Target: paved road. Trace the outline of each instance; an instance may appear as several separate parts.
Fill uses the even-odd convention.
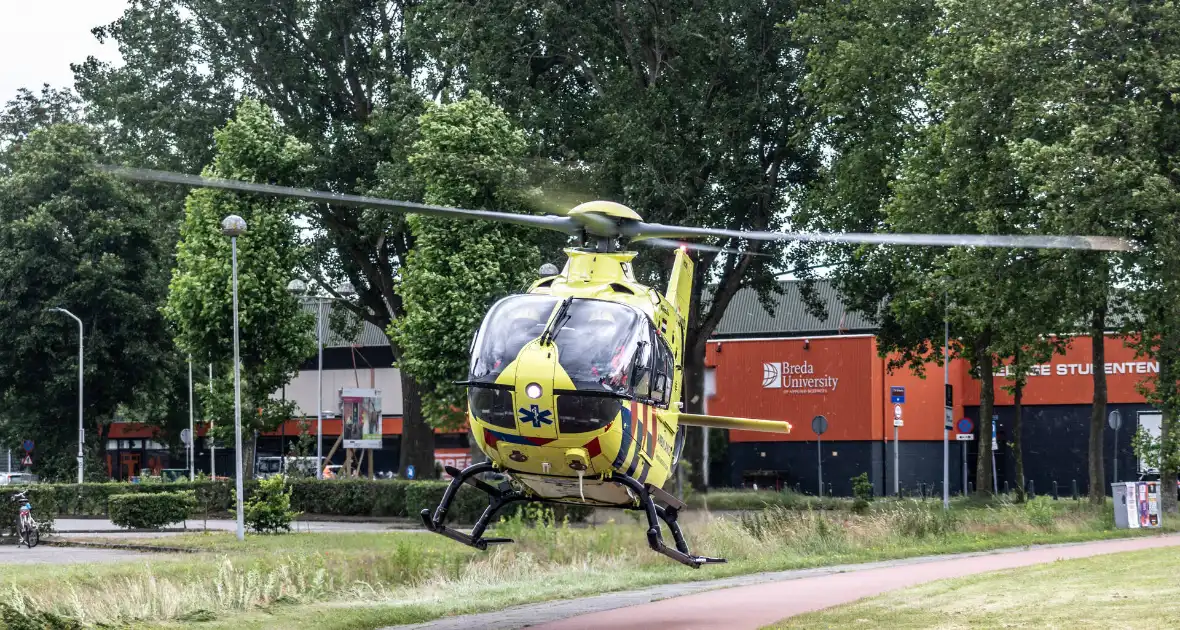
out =
[[[59,547],[42,544],[30,549],[13,545],[0,545],[0,564],[30,564],[34,563],[67,564],[124,561],[149,557],[158,559],[162,555],[157,553],[140,553],[131,551],[70,547]]]
[[[327,521],[299,521],[292,523],[292,531],[307,532],[358,532],[407,531],[407,527],[403,524],[386,522],[349,522]],[[59,533],[74,536],[90,535],[101,536],[128,531],[105,519],[83,519],[57,518],[54,524],[55,530]],[[200,531],[204,529],[231,531],[236,530],[236,521],[228,519],[211,519],[207,521],[199,519],[187,520],[187,528],[191,531]],[[168,529],[182,530],[178,524]]]
[[[1180,534],[1079,544],[1052,545],[1002,551],[925,557],[903,560],[751,575],[702,582],[666,585],[636,591],[606,594],[577,600],[566,600],[518,607],[494,613],[459,616],[411,626],[397,626],[398,630],[464,630],[471,628],[506,630],[528,627],[549,630],[590,630],[640,627],[647,629],[756,629],[788,617],[935,580],[1075,558],[1167,546],[1180,546]]]

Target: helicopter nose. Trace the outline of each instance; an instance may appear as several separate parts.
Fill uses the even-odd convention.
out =
[[[527,438],[551,440],[557,438],[556,398],[553,394],[554,368],[554,351],[552,347],[529,344],[522,351],[518,358],[515,385],[516,417],[517,427],[521,435]]]

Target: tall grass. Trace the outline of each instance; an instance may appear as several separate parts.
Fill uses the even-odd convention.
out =
[[[86,624],[125,625],[142,621],[201,621],[280,604],[324,601],[367,602],[409,606],[454,599],[456,593],[483,593],[486,600],[510,604],[536,597],[536,589],[521,588],[525,584],[545,584],[550,597],[585,593],[589,583],[616,589],[641,573],[648,579],[700,579],[709,575],[682,569],[647,548],[644,522],[630,516],[593,528],[573,528],[543,512],[530,520],[518,515],[495,526],[495,534],[517,541],[480,554],[425,534],[371,534],[369,549],[355,540],[334,542],[335,534],[290,534],[290,552],[268,550],[231,554],[200,554],[182,559],[109,565],[99,575],[48,579],[44,583],[22,578],[0,593],[0,603],[8,613],[24,617],[51,615]],[[724,557],[731,562],[722,569],[730,574],[767,569],[817,565],[939,551],[954,551],[991,540],[1028,533],[1064,535],[1107,530],[1107,512],[1061,509],[1032,502],[1024,506],[1002,504],[944,512],[938,502],[907,501],[882,502],[866,513],[772,507],[761,511],[705,521],[686,532],[694,552]],[[40,621],[35,627],[56,627]]]

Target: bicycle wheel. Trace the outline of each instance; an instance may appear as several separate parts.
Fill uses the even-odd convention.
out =
[[[34,520],[30,517],[26,524],[26,530],[25,537],[27,548],[31,549],[39,543],[39,528]]]

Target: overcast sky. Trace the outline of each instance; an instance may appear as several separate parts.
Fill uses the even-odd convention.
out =
[[[94,27],[110,23],[121,15],[128,0],[0,0],[0,104],[12,99],[19,88],[26,87],[36,92],[44,82],[56,87],[73,87],[73,76],[68,64],[81,62],[91,55],[107,62],[120,59],[114,43],[99,44],[89,31]]]

